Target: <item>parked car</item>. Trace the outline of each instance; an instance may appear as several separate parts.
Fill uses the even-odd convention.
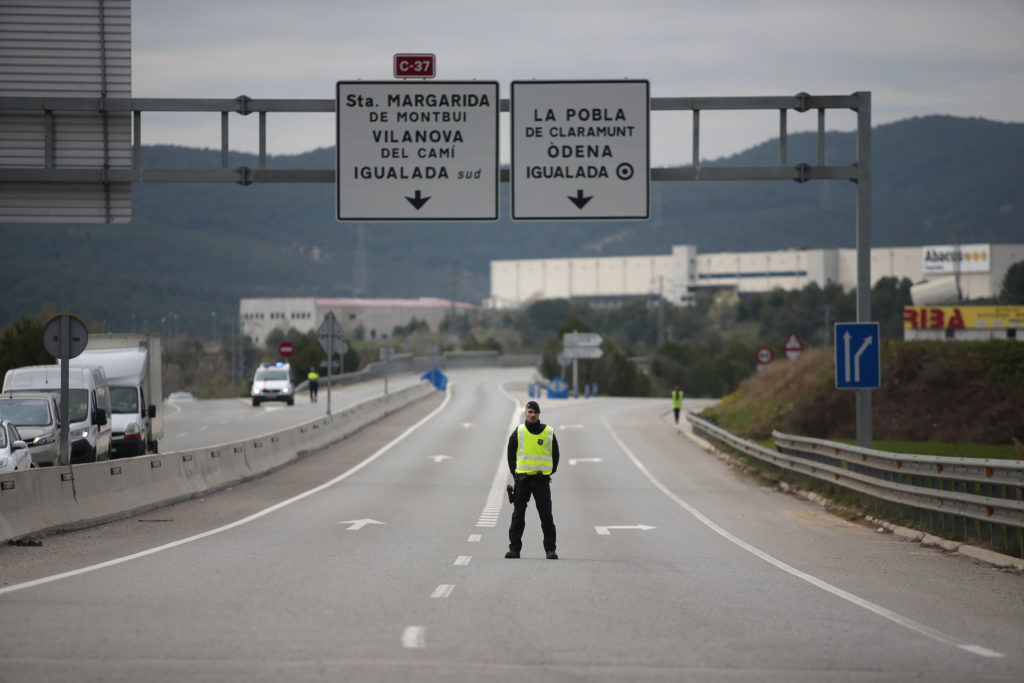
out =
[[[30,449],[34,463],[39,466],[49,466],[57,464],[59,454],[60,412],[58,399],[54,394],[47,392],[21,392],[14,394],[0,395],[0,417],[14,424]]]
[[[28,469],[35,466],[29,449],[26,443],[21,437],[16,426],[6,420],[0,419],[0,473]]]
[[[176,403],[191,402],[195,400],[193,394],[187,391],[173,391],[168,396],[166,400],[169,403]]]

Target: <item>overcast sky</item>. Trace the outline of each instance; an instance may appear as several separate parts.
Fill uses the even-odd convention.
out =
[[[496,80],[505,99],[512,79],[648,78],[652,97],[791,95],[802,91],[821,96],[871,90],[874,126],[919,115],[944,114],[1012,122],[1024,122],[1024,0],[732,0],[725,2],[678,0],[502,0],[132,0],[132,80],[134,97],[267,98],[333,99],[336,80],[391,80],[395,52],[436,53],[440,80]],[[778,135],[778,114],[766,112],[708,112],[701,116],[701,156],[708,159],[734,154]],[[293,154],[335,144],[334,115],[273,115],[268,115],[268,151],[272,154]],[[143,117],[143,142],[218,148],[221,122],[216,114],[153,115]],[[690,113],[656,113],[652,120],[652,165],[678,165],[690,162]],[[231,116],[231,149],[257,151],[257,117]],[[790,132],[815,129],[816,114],[789,112]],[[827,116],[828,129],[853,130],[856,122],[853,113],[839,112]],[[502,133],[502,158],[507,161],[507,133]]]

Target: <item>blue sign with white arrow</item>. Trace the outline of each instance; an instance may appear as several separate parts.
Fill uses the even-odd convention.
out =
[[[569,395],[569,385],[565,380],[557,376],[548,381],[547,387],[547,397],[550,399],[568,399]]]
[[[872,389],[880,387],[880,336],[879,325],[876,321],[864,323],[836,323],[834,328],[835,350],[836,384],[837,389]]]

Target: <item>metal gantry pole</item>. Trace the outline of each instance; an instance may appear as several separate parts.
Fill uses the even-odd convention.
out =
[[[858,122],[856,164],[857,168],[856,231],[857,277],[856,312],[857,322],[869,322],[871,318],[871,265],[870,261],[871,233],[870,209],[871,205],[870,171],[871,149],[871,92],[858,92],[857,118]],[[856,430],[857,444],[862,447],[870,448],[872,444],[872,394],[870,389],[856,389]]]

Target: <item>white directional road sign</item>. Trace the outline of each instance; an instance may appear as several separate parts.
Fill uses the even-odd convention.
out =
[[[880,387],[880,339],[879,324],[875,322],[863,323],[836,323],[834,332],[835,346],[836,385],[837,389],[871,389]]]
[[[604,351],[599,347],[565,347],[561,353],[568,359],[599,359],[603,357]]]
[[[601,335],[597,333],[573,332],[563,333],[563,345],[567,347],[571,346],[584,347],[595,347],[600,345],[603,339]]]
[[[500,106],[498,83],[489,81],[396,82],[340,81],[336,85],[337,161],[336,172],[337,216],[338,221],[493,220],[498,219],[498,113]]]
[[[649,129],[649,80],[594,81],[513,81],[511,85],[511,119],[512,153],[511,174],[512,218],[517,220],[614,219],[648,219],[650,214]]]
[[[343,331],[333,312],[328,312],[320,326],[318,327],[317,334],[319,342],[326,353],[330,353],[332,349],[337,353],[344,353],[348,351],[347,347],[342,351],[341,346],[343,335]],[[333,345],[331,342],[331,337],[333,337]]]

